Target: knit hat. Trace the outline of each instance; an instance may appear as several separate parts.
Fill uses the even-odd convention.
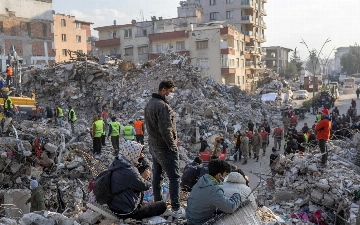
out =
[[[30,189],[32,190],[36,188],[37,186],[38,188],[38,182],[35,180],[31,180],[30,185]]]
[[[240,173],[236,172],[232,172],[227,176],[227,180],[225,181],[232,183],[246,184],[246,181],[244,177]]]
[[[329,115],[329,110],[325,108],[324,107],[321,111],[322,114]]]
[[[126,159],[134,165],[136,165],[138,162],[139,157],[140,153],[144,146],[134,141],[125,141],[125,143],[121,146],[122,150],[121,154],[123,155],[125,159]]]

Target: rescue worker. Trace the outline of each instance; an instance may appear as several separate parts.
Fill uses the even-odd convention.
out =
[[[56,112],[57,124],[58,126],[62,127],[63,125],[63,119],[64,113],[63,115],[63,110],[60,105],[61,104],[57,104]]]
[[[316,122],[319,123],[321,119],[321,112],[319,112],[316,116]]]
[[[294,124],[296,128],[297,125],[298,123],[297,119],[298,121],[298,116],[296,115],[294,116],[293,114],[290,119],[290,123],[292,127]]]
[[[45,203],[43,189],[41,185],[40,186],[36,180],[31,180],[30,185],[31,193],[31,197],[27,200],[25,204],[31,203],[30,210],[30,212],[39,211],[45,210]]]
[[[108,121],[109,117],[107,110],[104,105],[102,108],[102,112],[100,117],[104,124],[104,129],[101,141],[102,145],[102,146],[106,146],[106,129],[109,125]]]
[[[283,119],[284,135],[287,135],[288,134],[288,130],[290,125],[290,119],[286,116],[284,116]]]
[[[260,147],[262,143],[262,138],[260,134],[258,133],[258,129],[257,131],[255,128],[254,133],[252,137],[252,144],[254,155],[254,160],[256,157],[256,162],[258,162],[259,158],[259,153]]]
[[[112,146],[114,150],[114,156],[118,156],[119,152],[119,145],[120,127],[120,123],[117,121],[115,116],[114,116],[112,117],[111,118],[112,122],[109,124],[109,128],[108,137],[112,136],[111,137],[111,140]]]
[[[103,132],[101,138],[101,145],[105,147],[106,145],[106,127],[108,127],[107,123],[104,122],[103,117],[100,117],[101,122],[102,121],[104,129],[103,128]]]
[[[11,98],[10,98],[6,95],[4,95],[4,113],[6,117],[13,117],[14,112],[13,109],[14,111],[14,106],[12,102]]]
[[[240,146],[241,151],[244,157],[244,160],[243,165],[247,164],[247,162],[249,155],[248,150],[249,152],[249,139],[245,132],[242,132],[242,137],[241,141]],[[241,160],[241,158],[238,159]]]
[[[98,115],[94,115],[93,119],[92,130],[91,137],[92,135],[93,141],[93,150],[95,157],[96,158],[100,158],[101,154],[101,150],[102,146],[101,143],[101,139],[103,132],[104,128],[104,124],[102,120],[99,119]]]
[[[243,136],[241,135],[240,131],[237,131],[233,138],[235,149],[234,160],[236,163],[238,154],[239,156],[239,161],[241,160],[242,156],[242,151],[240,147],[242,139]]]
[[[329,110],[325,108],[321,110],[321,114],[322,118],[320,122],[317,124],[315,129],[317,132],[316,139],[317,139],[319,143],[319,147],[322,154],[321,165],[322,167],[326,167],[327,161],[327,155],[328,157],[327,148],[327,141],[328,141],[330,137],[331,125],[331,120],[329,116]]]
[[[265,156],[266,149],[269,137],[268,132],[264,130],[264,127],[261,127],[260,131],[259,135],[260,134],[262,140],[262,144],[261,144],[263,151],[263,156]]]
[[[70,108],[68,115],[68,121],[69,121],[71,126],[72,134],[76,134],[75,133],[74,123],[75,123],[77,119],[76,114],[73,108],[71,107],[73,106],[68,106],[69,110]]]
[[[136,133],[134,128],[133,126],[133,122],[131,121],[129,121],[128,125],[123,128],[124,138],[127,141],[133,141],[135,138]]]
[[[249,138],[249,142],[248,153],[250,158],[251,158],[252,144],[252,139],[253,133],[251,130],[250,132],[248,128],[246,129],[245,130],[245,135]]]
[[[143,116],[142,116],[134,123],[134,127],[136,134],[136,142],[140,143],[140,144],[144,145],[144,137],[145,125],[143,121]]]
[[[7,87],[11,87],[11,81],[13,74],[13,68],[9,65],[7,65],[6,70],[6,85]]]
[[[280,150],[281,146],[282,135],[283,129],[278,126],[280,125],[277,125],[274,130],[273,134],[274,142],[274,148]]]

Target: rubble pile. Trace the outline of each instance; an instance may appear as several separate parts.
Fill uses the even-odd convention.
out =
[[[339,153],[346,152],[339,141],[330,141],[328,146],[331,153],[328,158],[328,164],[327,168],[321,168],[318,163],[321,157],[321,153],[317,150],[311,153],[292,154],[278,159],[276,166],[271,167],[279,174],[284,174],[281,176],[277,175],[266,178],[262,187],[257,190],[257,195],[259,204],[266,206],[270,209],[287,224],[301,223],[302,224],[310,224],[314,221],[314,217],[319,217],[328,224],[355,224],[357,212],[358,214],[359,205],[354,203],[354,193],[360,189],[360,177],[354,169],[354,165],[343,158],[339,157]]]

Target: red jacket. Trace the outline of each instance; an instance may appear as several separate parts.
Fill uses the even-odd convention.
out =
[[[296,116],[292,117],[290,119],[291,124],[292,123],[297,123],[297,121],[298,117]]]
[[[264,131],[265,132],[261,132],[259,133],[263,141],[268,139],[268,132]]]
[[[329,140],[330,138],[331,122],[328,118],[324,118],[316,125],[315,129],[317,132],[316,139],[319,140]]]

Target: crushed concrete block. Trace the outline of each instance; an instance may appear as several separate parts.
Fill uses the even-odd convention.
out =
[[[12,204],[16,206],[12,208],[6,208],[5,210],[5,214],[6,216],[11,218],[22,217],[22,215],[30,212],[30,204],[25,204],[25,203],[30,197],[31,191],[28,189],[12,189],[5,192],[4,199],[4,204]]]
[[[311,172],[317,172],[318,170],[317,166],[315,165],[317,164],[311,164],[308,166],[308,170]]]
[[[317,203],[321,203],[321,201],[323,198],[324,194],[321,192],[317,190],[313,190],[311,193],[311,199]]]
[[[17,221],[13,219],[7,218],[1,218],[0,220],[0,224],[3,225],[17,225]]]
[[[43,216],[45,215],[41,215],[33,213],[27,213],[29,214],[25,214],[19,221],[19,224],[21,225],[25,225],[42,224],[51,225],[55,225],[55,221],[50,218],[47,218]]]
[[[10,167],[11,172],[14,174],[18,172],[22,166],[23,165],[15,162],[11,164]]]
[[[102,218],[102,215],[99,213],[95,212],[91,210],[87,210],[87,211],[79,215],[79,216],[78,220],[82,222],[86,222],[90,224],[94,224]]]
[[[316,182],[318,183],[315,183],[315,186],[323,190],[328,191],[330,189],[330,185],[321,183],[320,182]]]
[[[304,205],[305,203],[304,199],[298,198],[300,199],[297,199],[294,203],[295,205],[300,206]]]
[[[44,147],[47,151],[51,153],[55,153],[57,150],[58,148],[59,147],[51,143],[46,143]]]
[[[322,204],[326,207],[330,207],[329,208],[333,207],[334,203],[335,203],[335,199],[330,195],[326,193],[325,192],[324,197],[322,200]]]
[[[297,196],[295,192],[289,191],[280,191],[276,192],[274,196],[275,198],[275,202],[279,203],[283,201],[287,202],[291,200],[293,200],[298,197]]]

